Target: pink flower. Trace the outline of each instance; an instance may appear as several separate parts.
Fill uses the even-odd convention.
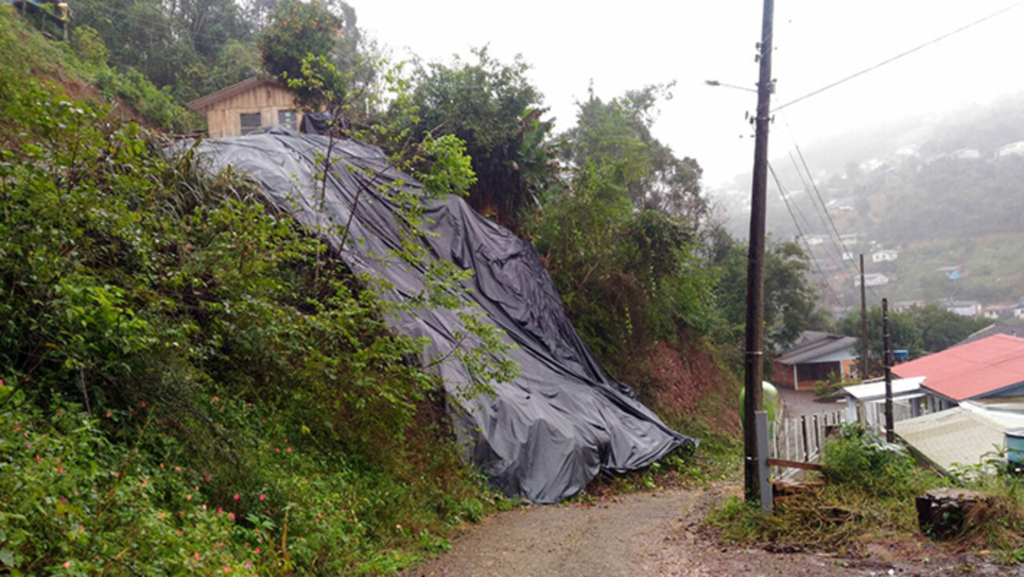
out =
[[[396,529],[401,530],[402,530],[402,526],[400,524],[396,524]]]
[[[213,396],[211,400],[214,403],[218,403],[220,399],[219,398],[218,396]]]
[[[260,502],[265,500],[265,495],[261,494],[259,497]]]
[[[208,509],[207,504],[203,503],[201,507],[203,510],[207,510]]]
[[[252,563],[248,561],[247,561],[245,565],[246,568],[250,568],[252,567]]]
[[[195,552],[193,556],[195,560],[200,560],[200,556],[198,552]]]
[[[112,417],[112,413],[110,412],[106,412],[105,415],[106,418],[110,418]]]
[[[63,467],[62,466],[58,466],[57,471],[60,474],[64,474],[65,472]]]
[[[235,520],[236,519],[236,515],[232,512],[230,512],[229,511],[228,516],[231,520]]]
[[[223,513],[223,509],[222,508],[218,508],[217,513],[217,514],[221,514]]]
[[[256,549],[254,551],[255,554],[259,555],[261,553],[261,549],[258,547],[256,547]]]
[[[192,499],[192,495],[191,494],[187,494],[186,496],[186,500],[190,500]]]
[[[40,455],[36,454],[35,456],[35,460],[38,462],[42,460],[41,459]]]
[[[62,504],[67,504],[68,502],[69,501],[65,498],[61,498],[59,502]]]
[[[62,564],[62,565],[65,569],[70,568],[71,564],[71,561],[69,560]]]
[[[233,497],[236,501],[240,499],[240,495],[238,494],[234,494]]]
[[[223,569],[224,572],[227,573],[231,572],[231,567],[229,566],[225,566]]]
[[[292,451],[292,449],[290,446],[286,448],[287,453]]]

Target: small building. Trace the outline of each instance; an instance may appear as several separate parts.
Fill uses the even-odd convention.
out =
[[[798,390],[812,390],[816,382],[834,379],[845,381],[855,378],[857,357],[856,338],[815,331],[805,331],[794,346],[782,353],[774,359],[774,367],[773,382],[783,387]]]
[[[957,159],[966,160],[972,160],[981,158],[981,153],[975,149],[963,148],[950,153],[950,156]]]
[[[217,138],[245,135],[259,130],[264,127],[277,125],[298,128],[300,118],[294,102],[294,94],[278,80],[267,76],[257,76],[240,82],[191,102],[187,105],[190,110],[206,117],[209,137]]]
[[[959,301],[953,300],[944,300],[939,302],[946,310],[955,314],[966,317],[975,317],[980,315],[982,311],[982,306],[978,301],[968,300]]]
[[[1014,318],[1019,319],[1024,319],[1024,303],[1022,303],[1013,309],[1013,314]]]
[[[862,384],[845,387],[842,392],[846,403],[846,423],[862,423],[866,428],[877,431],[884,427],[885,379],[873,379]],[[920,386],[925,380],[922,376],[913,378],[893,380],[891,386],[894,410],[894,422],[919,416],[925,413],[929,408],[923,401],[927,395]]]
[[[966,401],[977,401],[991,397],[1009,397],[1024,396],[1024,339],[1003,334],[997,334],[960,345],[893,367],[893,373],[902,378],[925,377],[922,387],[937,401],[953,406]]]
[[[866,287],[874,287],[887,285],[891,280],[886,275],[879,273],[869,273],[864,275],[864,282]],[[858,289],[861,285],[861,279],[859,275],[854,277],[854,287]]]
[[[1022,305],[1015,303],[1000,303],[983,307],[983,317],[991,319],[1009,318],[1014,316],[1015,312]]]
[[[995,457],[995,453],[1004,448],[1005,431],[1024,427],[1024,413],[992,409],[979,404],[967,402],[953,409],[895,422],[894,431],[908,446],[913,453],[941,472],[949,473],[958,465],[984,465],[987,459]]]
[[[1014,156],[1024,156],[1024,141],[1019,141],[1007,144],[997,149],[996,154],[997,158],[1006,158]]]
[[[880,250],[873,253],[871,257],[873,263],[892,262],[898,260],[898,252],[895,250]]]
[[[905,312],[914,308],[920,308],[926,306],[926,301],[922,299],[913,299],[911,300],[907,300],[897,301],[892,304],[890,308],[894,313],[900,313]]]
[[[950,280],[956,281],[965,278],[965,272],[964,267],[958,265],[956,266],[947,266],[936,269],[937,272],[946,276]]]

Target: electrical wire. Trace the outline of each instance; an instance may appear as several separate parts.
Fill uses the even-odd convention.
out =
[[[771,112],[774,113],[831,89],[872,71],[939,42],[1002,14],[1024,4],[1024,0],[1022,0],[970,23],[896,55],[869,67],[824,86],[774,108]]]
[[[797,229],[799,236],[803,241],[808,254],[822,278],[837,305],[842,306],[843,301],[839,297],[831,285],[828,277],[824,272],[817,259],[813,254],[808,243],[805,235],[790,204],[784,189],[781,184],[770,162],[769,161],[768,168],[772,175],[778,190]]]

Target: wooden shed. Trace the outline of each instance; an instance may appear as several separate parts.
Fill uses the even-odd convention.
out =
[[[192,111],[206,116],[209,136],[215,138],[242,135],[258,130],[262,127],[278,125],[297,128],[299,124],[299,115],[294,103],[294,94],[279,81],[271,77],[259,76],[245,80],[191,102],[187,106]]]

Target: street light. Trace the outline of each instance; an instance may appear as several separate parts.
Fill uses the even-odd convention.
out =
[[[757,93],[757,89],[736,85],[724,83],[716,80],[705,80],[705,84],[716,87],[720,86],[740,90]]]

